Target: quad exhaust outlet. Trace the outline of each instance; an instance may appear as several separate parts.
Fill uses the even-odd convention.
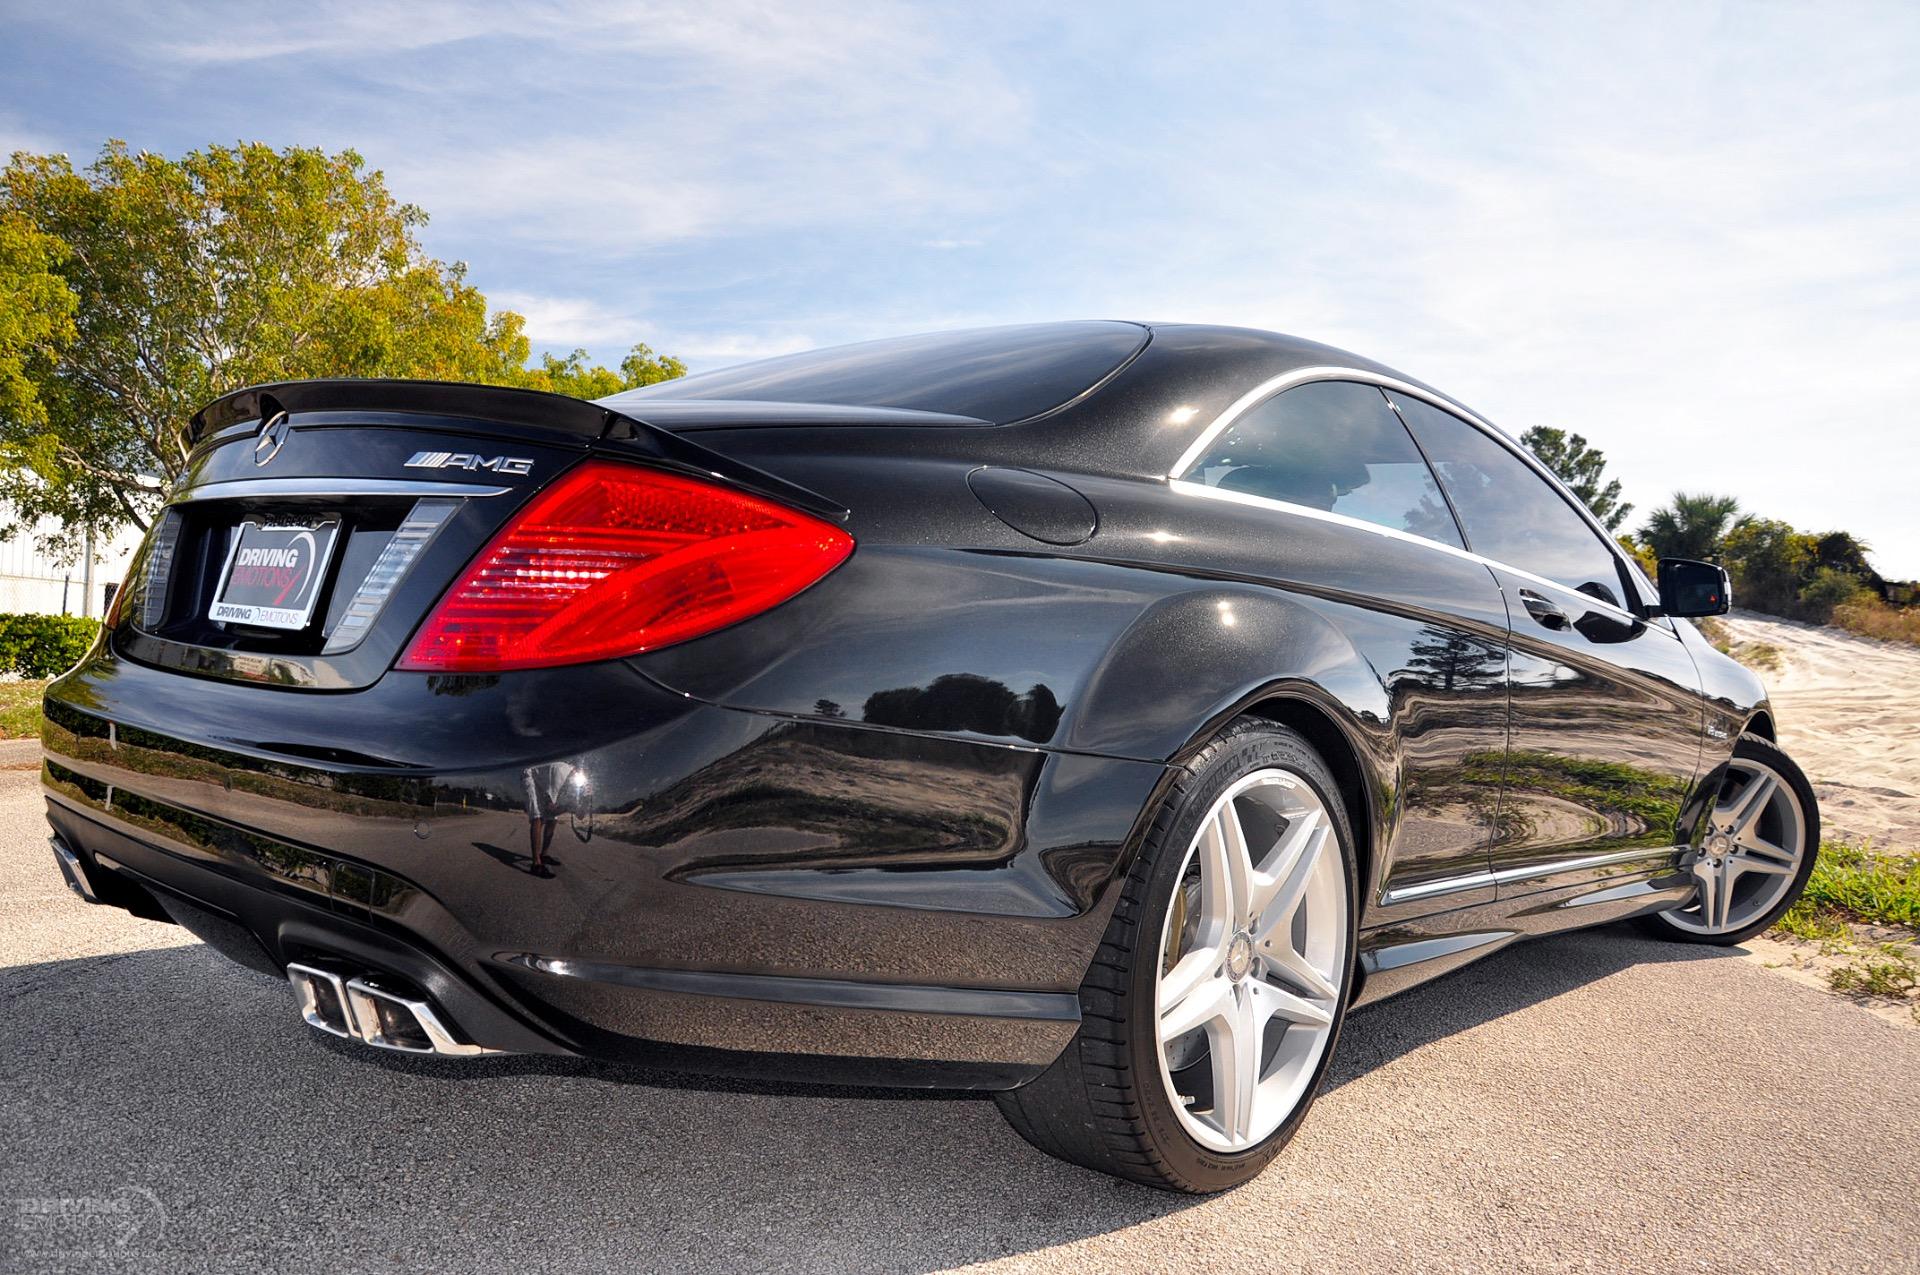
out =
[[[404,1053],[470,1057],[504,1052],[457,1040],[429,1003],[380,985],[374,975],[347,978],[334,971],[295,962],[286,969],[302,1017],[309,1025],[338,1037]]]

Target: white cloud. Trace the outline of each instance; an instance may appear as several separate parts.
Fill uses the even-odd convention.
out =
[[[0,113],[0,166],[14,153],[21,151],[44,154],[58,151],[59,147],[49,138],[40,132],[22,123],[12,114]]]
[[[522,30],[537,23],[543,11],[551,18],[565,18],[565,7],[500,1],[492,4],[461,3],[456,0],[413,0],[399,4],[370,0],[338,0],[334,3],[287,6],[245,3],[160,5],[152,9],[149,47],[161,57],[189,64],[220,64],[284,58],[421,50],[478,37]]]
[[[507,289],[487,292],[490,308],[517,312],[526,320],[525,331],[534,350],[562,353],[584,346],[601,358],[614,358],[639,340],[684,360],[696,371],[813,349],[822,343],[802,332],[772,329],[730,331],[681,328],[633,310],[611,307],[589,297],[545,295]]]
[[[591,298],[551,296],[508,290],[488,292],[489,305],[495,309],[517,311],[526,321],[525,332],[535,349],[578,346],[625,347],[641,339],[646,330],[646,320],[634,312],[613,308]]]
[[[1002,145],[1026,126],[1025,94],[983,51],[948,39],[924,11],[846,2],[785,6],[754,2],[396,4],[338,0],[295,11],[240,3],[174,17],[130,11],[131,44],[183,71],[267,61],[349,66],[355,79],[423,104],[379,143],[357,137],[404,194],[431,207],[440,221],[535,244],[561,244],[605,254],[754,231],[894,219],[982,205],[978,169],[998,162]]]
[[[799,333],[782,335],[763,332],[713,332],[668,330],[660,339],[659,346],[686,360],[692,370],[703,371],[739,363],[814,349],[820,342]]]
[[[1679,486],[1738,491],[1753,508],[1813,527],[1844,525],[1872,539],[1888,572],[1920,576],[1919,434],[1906,421],[1920,388],[1920,181],[1911,158],[1920,129],[1920,11],[1909,5],[1588,7],[1475,4],[1206,11],[1171,23],[1158,6],[1046,11],[1014,6],[547,3],[133,6],[85,26],[129,83],[197,94],[193,141],[236,132],[359,148],[401,194],[434,212],[428,244],[519,290],[491,295],[526,312],[537,344],[611,351],[638,337],[702,366],[890,332],[1079,315],[1217,321],[1296,332],[1388,361],[1459,396],[1516,432],[1538,422],[1577,429],[1606,450],[1643,509]],[[197,87],[213,78],[249,87],[223,110]],[[284,95],[257,91],[266,75],[287,76]]]
[[[1889,574],[1920,576],[1920,504],[1911,496],[1920,440],[1909,419],[1920,392],[1920,216],[1911,153],[1920,129],[1920,88],[1910,76],[1918,31],[1911,14],[1841,25],[1812,10],[1759,9],[1642,24],[1554,9],[1482,20],[1480,59],[1458,57],[1429,89],[1391,98],[1352,130],[1352,145],[1329,170],[1240,168],[1205,224],[1183,205],[1167,229],[1165,258],[1103,285],[1117,309],[1145,299],[1154,312],[1276,328],[1348,346],[1439,385],[1517,432],[1539,422],[1574,428],[1605,449],[1643,512],[1680,488],[1737,492],[1752,510],[1814,529],[1842,526],[1866,535]],[[1202,167],[1222,158],[1214,147],[1196,157]]]

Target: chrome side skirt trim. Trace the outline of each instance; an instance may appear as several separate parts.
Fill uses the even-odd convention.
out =
[[[1573,872],[1642,860],[1650,861],[1676,856],[1685,850],[1686,846],[1676,845],[1670,847],[1638,848],[1559,860],[1496,871],[1485,870],[1471,874],[1422,882],[1385,891],[1379,903],[1386,906],[1489,887],[1496,887]]]
[[[1380,906],[1387,907],[1430,898],[1492,887],[1496,884],[1495,875],[1488,870],[1472,874],[1420,882],[1387,890],[1380,897]]]

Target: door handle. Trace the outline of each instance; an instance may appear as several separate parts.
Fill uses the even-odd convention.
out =
[[[1531,617],[1542,626],[1550,630],[1563,631],[1570,627],[1570,621],[1566,612],[1545,597],[1531,590],[1521,589],[1518,594],[1525,608]]]

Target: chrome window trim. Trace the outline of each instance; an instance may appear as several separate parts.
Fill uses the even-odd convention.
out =
[[[1236,491],[1230,491],[1183,479],[1168,479],[1169,488],[1179,494],[1263,508],[1347,527],[1435,550],[1491,568],[1496,568],[1518,578],[1577,600],[1582,605],[1601,609],[1637,623],[1649,623],[1644,617],[1561,583],[1511,565],[1450,544],[1353,517],[1298,504]]]
[[[1460,876],[1416,883],[1384,892],[1380,900],[1382,907],[1492,886],[1496,887],[1559,874],[1639,860],[1653,861],[1666,856],[1676,856],[1687,848],[1681,844],[1668,847],[1637,847],[1632,849],[1576,857],[1496,871],[1484,870]]]
[[[1620,571],[1623,558],[1611,535],[1547,467],[1486,420],[1437,393],[1397,378],[1362,369],[1328,365],[1301,368],[1269,378],[1238,398],[1196,437],[1166,476],[1171,488],[1181,494],[1209,496],[1318,518],[1436,548],[1480,562],[1635,621],[1648,622],[1644,616],[1506,562],[1394,528],[1283,501],[1236,492],[1228,492],[1183,478],[1185,473],[1198,462],[1212,442],[1238,418],[1282,392],[1304,384],[1323,381],[1352,381],[1415,397],[1481,431],[1543,480],[1597,537]]]
[[[414,496],[485,497],[504,494],[515,489],[510,487],[448,482],[436,482],[396,479],[285,478],[236,480],[209,483],[181,492],[168,501],[169,506],[206,500],[280,496],[299,497]]]
[[[1439,550],[1459,558],[1486,564],[1489,560],[1461,547],[1348,515],[1245,492],[1223,489],[1181,478],[1168,479],[1169,489],[1180,494],[1275,510],[1385,536],[1392,539]],[[1598,601],[1582,594],[1587,600]]]

